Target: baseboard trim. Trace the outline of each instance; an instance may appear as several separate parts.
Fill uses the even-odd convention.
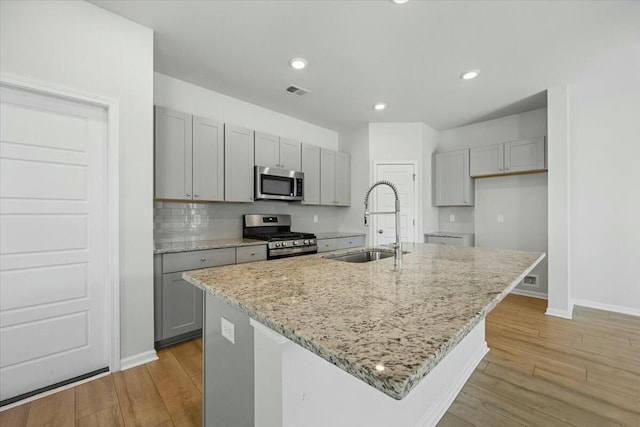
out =
[[[573,299],[573,305],[608,311],[623,314],[636,316],[640,316],[640,309],[597,302],[598,301],[594,301],[579,299]]]
[[[121,359],[121,369],[122,371],[133,368],[137,366],[151,362],[159,359],[155,350],[151,350],[146,352],[141,353],[125,358]]]
[[[545,293],[534,291],[522,289],[515,288],[509,293],[513,294],[530,297],[547,300],[549,296]]]
[[[30,395],[17,401],[4,405],[0,407],[0,412],[28,403],[65,390],[70,389],[103,377],[110,375],[108,369],[106,372],[102,372],[94,375],[71,382],[64,382],[64,385],[61,385],[54,388],[50,388],[37,394]]]
[[[573,310],[573,306],[572,304],[568,310],[564,310],[551,308],[548,307],[545,313],[547,315],[563,318],[567,319],[572,320]]]

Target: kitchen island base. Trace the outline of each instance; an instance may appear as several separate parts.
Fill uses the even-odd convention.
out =
[[[445,413],[475,368],[488,351],[485,339],[484,319],[472,329],[404,399],[397,401],[261,324],[251,319],[250,324],[254,327],[255,427],[324,427],[328,426],[407,427],[421,427],[434,426]]]

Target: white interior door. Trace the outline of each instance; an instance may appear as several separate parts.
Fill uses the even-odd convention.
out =
[[[376,181],[385,180],[392,182],[398,188],[400,203],[400,233],[402,242],[411,242],[415,241],[416,204],[415,200],[415,164],[376,164]],[[390,244],[395,242],[395,215],[375,215],[372,222],[374,226],[372,232],[374,245]],[[390,187],[385,185],[377,187],[374,191],[374,203],[375,211],[393,212],[395,208],[395,196]]]
[[[0,96],[0,375],[0,401],[8,399],[109,366],[107,251],[107,171],[107,126],[106,109],[2,86]]]

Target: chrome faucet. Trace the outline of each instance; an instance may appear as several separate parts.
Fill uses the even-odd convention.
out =
[[[395,253],[395,266],[398,271],[400,269],[402,262],[402,251],[400,239],[400,204],[398,191],[396,186],[391,182],[384,179],[373,184],[366,193],[364,200],[365,209],[364,216],[364,225],[368,227],[368,219],[369,215],[378,215],[395,214],[395,242],[393,246]],[[393,211],[368,212],[368,204],[369,196],[372,190],[379,185],[387,185],[393,190],[395,197],[395,210]]]

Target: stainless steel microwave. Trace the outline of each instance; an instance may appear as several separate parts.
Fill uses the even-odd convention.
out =
[[[255,191],[254,200],[270,200],[299,201],[303,201],[304,175],[302,172],[259,166],[255,166]]]

